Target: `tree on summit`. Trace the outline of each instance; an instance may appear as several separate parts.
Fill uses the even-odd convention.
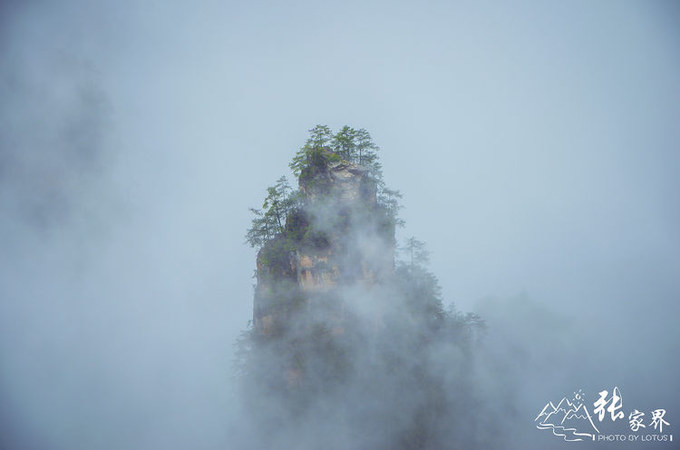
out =
[[[289,166],[296,177],[303,175],[306,169],[324,164],[329,158],[333,158],[334,153],[331,153],[330,143],[333,138],[333,134],[329,127],[325,125],[317,125],[309,130],[310,136],[303,147],[297,152]],[[337,155],[334,159],[340,159]]]
[[[354,159],[357,152],[356,136],[357,132],[352,128],[348,126],[344,126],[336,135],[334,135],[331,141],[331,149],[344,160],[351,161]]]
[[[330,149],[344,160],[367,168],[372,175],[377,179],[380,166],[377,161],[378,157],[377,152],[379,148],[373,141],[369,132],[363,128],[357,130],[348,126],[344,126],[338,133],[334,135],[330,143]]]
[[[377,181],[381,176],[377,152],[379,148],[373,141],[369,132],[363,128],[358,130],[346,125],[335,135],[327,125],[318,125],[309,130],[310,136],[303,147],[296,153],[290,166],[296,176],[300,176],[303,170],[319,162],[319,158],[323,158],[327,162],[343,160],[366,168]]]
[[[295,176],[302,180],[311,180],[317,173],[326,171],[329,164],[344,161],[357,165],[363,168],[375,187],[377,204],[391,227],[400,226],[404,223],[398,217],[400,192],[387,188],[382,178],[382,172],[377,152],[379,148],[373,141],[368,130],[345,126],[335,134],[327,125],[317,125],[309,131],[310,135],[306,142],[296,153],[289,165]],[[246,235],[246,241],[253,247],[262,247],[277,236],[285,234],[285,225],[288,214],[301,207],[301,200],[298,191],[291,189],[285,177],[281,177],[274,186],[267,188],[267,196],[261,209],[249,209],[255,216],[252,221],[252,225]]]
[[[356,131],[357,164],[368,167],[379,169],[380,167],[377,161],[378,157],[377,152],[379,148],[372,140],[370,133],[364,129],[360,129]]]

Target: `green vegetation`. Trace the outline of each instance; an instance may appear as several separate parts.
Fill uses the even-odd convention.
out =
[[[417,448],[467,448],[459,437],[468,427],[457,416],[474,405],[471,363],[477,337],[485,325],[479,315],[459,313],[453,306],[445,309],[438,278],[428,269],[429,255],[424,243],[414,238],[407,239],[395,256],[395,227],[404,223],[398,217],[400,193],[385,187],[376,147],[367,131],[346,126],[334,134],[327,126],[319,125],[310,130],[310,137],[294,156],[290,166],[299,181],[300,191],[293,189],[284,176],[269,188],[261,209],[253,209],[254,219],[245,239],[258,250],[253,326],[237,341],[236,370],[244,384],[244,392],[260,427],[272,435],[294,433],[295,428],[312,417],[324,426],[335,423],[332,413],[351,435],[363,435],[382,444],[370,448],[410,449]],[[351,166],[339,168],[359,176],[345,183],[330,170],[343,163]],[[390,432],[384,432],[386,422],[390,424]]]
[[[284,232],[287,217],[295,210],[299,207],[299,193],[292,190],[285,176],[283,176],[277,180],[275,185],[267,189],[267,196],[264,201],[262,209],[250,209],[255,216],[251,226],[246,235],[246,239],[249,244],[254,247],[261,247],[265,244]]]
[[[346,126],[334,134],[327,125],[318,125],[309,130],[310,136],[291,161],[290,168],[301,183],[311,187],[316,175],[325,173],[331,163],[353,163],[367,172],[369,185],[365,188],[375,190],[378,209],[385,217],[387,232],[393,231],[395,226],[403,226],[403,221],[398,218],[400,192],[387,188],[384,182],[377,152],[379,148],[373,141],[369,132],[364,129],[356,129]],[[299,191],[291,188],[286,177],[282,176],[275,184],[267,189],[267,195],[261,209],[250,208],[255,217],[246,235],[246,240],[252,247],[261,248],[278,237],[283,236],[290,240],[299,242],[301,237],[308,237],[308,241],[323,242],[323,236],[319,236],[314,230],[297,226],[286,226],[287,220],[298,220],[303,216],[304,200]]]
[[[310,130],[310,137],[302,148],[296,153],[290,166],[294,174],[304,179],[306,176],[313,175],[315,169],[323,169],[328,163],[343,161],[353,163],[365,168],[376,179],[381,178],[380,169],[377,152],[379,148],[372,140],[369,132],[364,129],[357,130],[346,125],[334,135],[329,127],[324,125],[318,125]]]
[[[305,178],[312,176],[316,170],[322,170],[327,166],[328,162],[335,161],[340,161],[340,156],[331,152],[329,143],[333,138],[332,132],[329,127],[322,125],[318,125],[309,130],[310,136],[303,147],[297,152],[289,166],[296,177]]]

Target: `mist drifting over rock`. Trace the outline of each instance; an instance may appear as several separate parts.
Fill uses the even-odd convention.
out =
[[[271,436],[308,447],[324,440],[332,446],[401,444],[420,421],[435,442],[479,444],[483,448],[672,448],[675,441],[564,443],[533,421],[545,405],[584,391],[591,413],[599,392],[620,389],[624,413],[643,412],[648,435],[652,410],[665,409],[669,435],[677,425],[679,374],[677,358],[680,260],[679,155],[680,79],[680,12],[675,1],[469,2],[230,2],[166,3],[123,0],[104,4],[80,0],[0,2],[0,378],[0,447],[12,449],[237,449],[257,446]],[[252,391],[252,405],[243,402],[241,380],[233,380],[234,343],[253,317],[258,249],[244,244],[243,234],[266,196],[316,122],[340,131],[345,122],[367,128],[378,144],[385,183],[403,192],[394,248],[368,206],[351,217],[341,242],[335,207],[306,204],[309,224],[339,240],[301,253],[287,273],[296,294],[303,276],[303,300],[327,281],[344,286],[328,293],[346,307],[338,312],[320,302],[314,313],[338,323],[301,348],[310,356],[307,387],[323,391],[320,373],[344,373],[329,392],[306,395],[303,371],[288,373],[289,361],[273,346],[258,353],[283,370],[282,389],[301,389],[294,415]],[[428,310],[410,314],[408,297],[417,291],[395,261],[410,262],[411,256],[399,251],[413,235],[426,242],[430,255],[425,271],[438,278],[442,308],[479,314],[487,328],[468,355],[439,331],[419,344],[412,331],[437,329]],[[433,395],[413,386],[442,386],[442,398],[459,410],[453,417],[426,418],[421,411]],[[624,433],[629,422],[607,418],[595,423],[603,434]],[[275,433],[257,427],[258,404],[267,417],[286,417]],[[473,403],[446,396],[471,379]],[[270,311],[263,289],[260,316],[265,329]],[[375,375],[395,364],[403,368],[378,382]],[[333,183],[353,180],[349,164]],[[288,176],[290,191],[300,188],[296,175]],[[374,272],[346,263],[360,260]],[[314,329],[308,319],[295,330]],[[401,398],[405,407],[388,409]]]
[[[316,126],[291,165],[299,176],[299,190],[290,190],[283,177],[270,189],[262,211],[254,210],[256,217],[248,234],[249,241],[259,247],[252,327],[242,338],[239,366],[245,407],[256,431],[249,440],[255,449],[281,445],[287,448],[401,449],[483,445],[494,438],[479,433],[467,420],[453,419],[479,404],[472,379],[473,349],[484,322],[474,314],[464,315],[444,308],[437,280],[426,268],[427,254],[421,242],[411,238],[401,250],[407,259],[395,259],[398,193],[385,187],[375,145],[367,131],[345,127],[334,135],[326,126]]]

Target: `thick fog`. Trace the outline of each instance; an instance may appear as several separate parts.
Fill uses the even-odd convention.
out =
[[[69,1],[4,1],[0,6],[0,378],[0,447],[9,449],[246,448],[251,424],[242,416],[233,378],[234,341],[252,317],[255,252],[243,242],[252,207],[260,207],[267,187],[288,171],[288,163],[315,124],[367,128],[379,146],[386,184],[404,193],[400,239],[413,235],[426,242],[447,303],[481,314],[489,327],[476,356],[475,375],[485,403],[465,417],[504,448],[557,448],[575,446],[536,428],[534,420],[544,406],[583,388],[590,407],[602,389],[620,388],[626,419],[602,424],[603,433],[629,435],[628,411],[665,409],[669,435],[680,425],[677,316],[680,312],[680,126],[680,8],[672,1],[541,2],[204,2],[188,4],[123,1],[109,4]],[[672,443],[628,443],[629,448],[669,448]],[[594,442],[594,449],[616,444]]]

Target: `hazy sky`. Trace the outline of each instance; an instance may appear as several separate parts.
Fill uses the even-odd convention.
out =
[[[214,1],[195,2],[125,1],[110,3],[71,1],[4,2],[0,8],[0,234],[0,418],[7,441],[30,448],[148,448],[211,448],[229,437],[224,417],[232,410],[229,376],[233,340],[251,317],[255,251],[243,244],[251,207],[259,207],[267,186],[288,172],[288,163],[314,124],[367,128],[380,148],[386,183],[404,193],[401,237],[413,235],[427,243],[447,301],[471,311],[483,297],[510,299],[523,292],[538,304],[570,319],[598,358],[587,363],[593,378],[564,380],[569,393],[579,381],[598,387],[630,380],[628,390],[669,405],[680,425],[677,315],[680,298],[680,7],[673,1],[402,2]],[[631,377],[657,373],[662,382],[634,384]]]

